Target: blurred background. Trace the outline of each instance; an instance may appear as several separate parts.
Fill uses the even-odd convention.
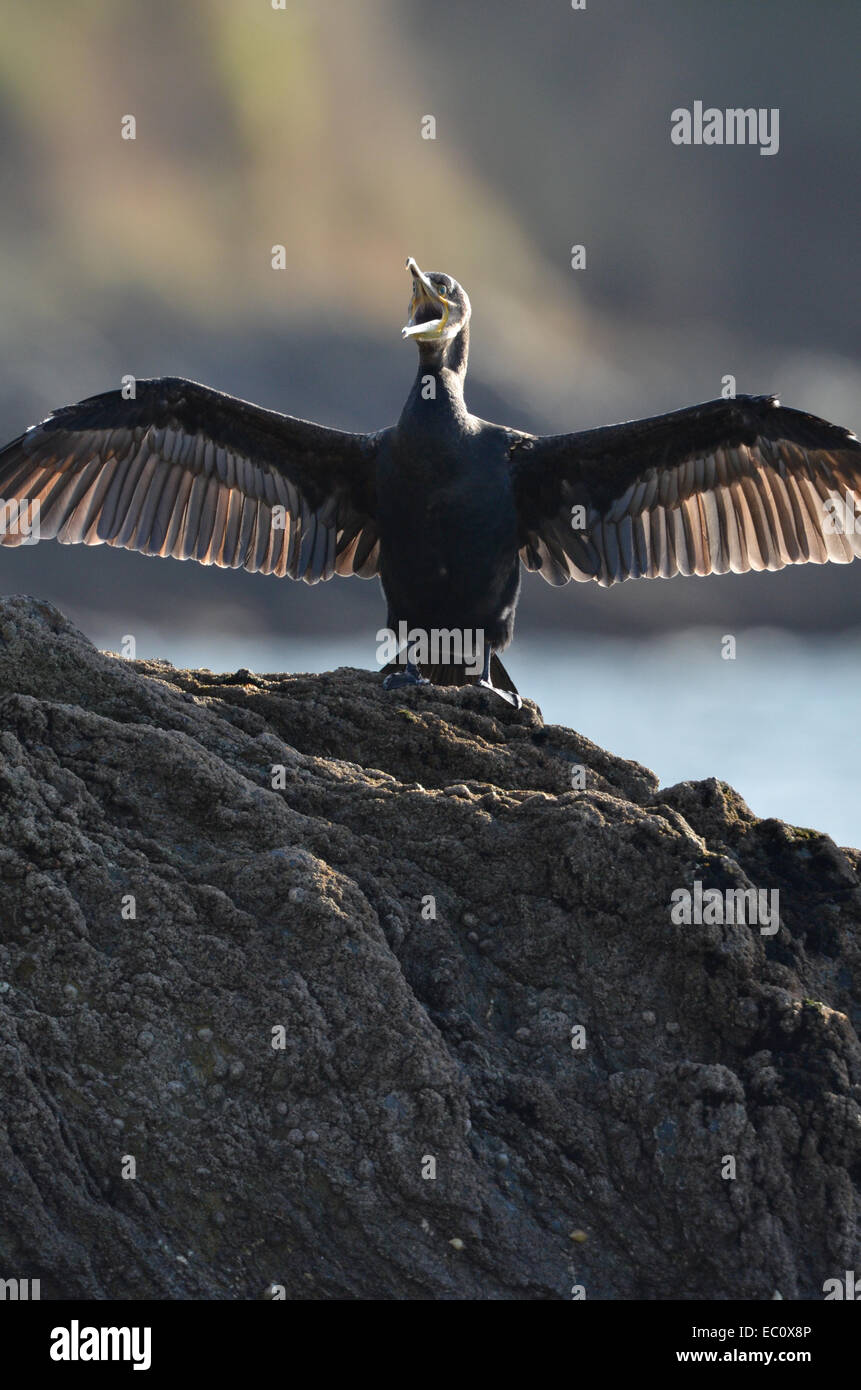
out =
[[[266,0],[66,0],[1,1],[0,68],[0,435],[8,439],[57,406],[118,385],[121,376],[181,375],[325,424],[364,431],[395,421],[415,371],[415,348],[399,339],[409,294],[405,256],[460,278],[474,303],[468,403],[478,415],[542,433],[588,427],[717,397],[728,373],[742,392],[778,391],[783,401],[861,431],[857,57],[861,10],[850,2],[589,0],[584,12],[564,0],[288,0],[282,11]],[[829,831],[841,843],[861,844],[859,718],[861,566],[804,567],[771,574],[554,589],[527,575],[508,669],[547,717],[654,768],[663,782],[715,775],[735,784],[756,812]],[[337,580],[314,587],[110,550],[49,544],[0,554],[0,593],[31,592],[54,601],[102,648],[134,634],[138,653],[214,669],[323,670],[343,663],[371,667],[385,611],[377,583]],[[780,108],[780,152],[767,158],[751,147],[679,147],[670,142],[670,112],[694,104]],[[271,270],[271,246],[286,245],[287,270]],[[586,246],[586,269],[571,270],[572,245]],[[737,637],[736,660],[721,659],[723,635]],[[135,115],[136,140],[121,139],[122,118]],[[436,117],[436,140],[422,139],[423,116]]]

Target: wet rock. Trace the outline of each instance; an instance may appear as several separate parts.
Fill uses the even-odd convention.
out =
[[[714,780],[659,790],[653,775],[562,728],[545,726],[534,704],[516,712],[479,689],[383,693],[376,675],[348,669],[320,676],[219,675],[101,654],[51,605],[20,597],[0,601],[0,981],[0,1277],[40,1278],[43,1298],[245,1298],[283,1287],[288,1298],[568,1299],[575,1276],[590,1298],[821,1298],[823,1280],[861,1266],[856,1230],[861,1160],[858,855],[811,831],[756,819],[733,790]],[[769,937],[753,925],[676,925],[670,895],[694,884],[780,891],[780,931]],[[585,767],[585,790],[572,790],[571,766]]]

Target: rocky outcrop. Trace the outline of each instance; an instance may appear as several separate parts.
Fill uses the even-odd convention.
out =
[[[821,1298],[823,1282],[861,1264],[856,1232],[861,1155],[858,855],[813,832],[755,818],[731,788],[712,780],[659,790],[651,773],[479,690],[382,693],[376,675],[348,669],[321,676],[222,676],[101,654],[50,605],[17,597],[0,605],[0,1278],[40,1278],[43,1297],[264,1299],[280,1286],[291,1299],[548,1299]],[[781,927],[673,921],[671,895],[695,886],[778,890]]]

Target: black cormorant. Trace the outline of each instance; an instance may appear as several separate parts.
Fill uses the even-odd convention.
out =
[[[15,545],[28,538],[8,520],[18,505],[39,503],[39,534],[65,543],[106,544],[317,583],[334,575],[380,576],[388,607],[389,629],[410,635],[403,666],[385,677],[388,688],[425,680],[413,656],[426,650],[425,676],[438,683],[481,683],[519,704],[516,692],[496,654],[511,641],[522,564],[555,585],[592,579],[605,586],[631,578],[772,570],[799,563],[847,562],[861,553],[861,521],[855,526],[861,480],[861,445],[847,430],[780,404],[773,396],[722,398],[661,416],[569,434],[540,437],[471,416],[464,401],[471,305],[463,288],[447,274],[423,272],[411,257],[412,295],[404,337],[415,339],[420,357],[416,378],[397,425],[368,435],[343,432],[270,411],[181,378],[140,380],[133,394],[117,389],[59,409],[0,452],[0,543]],[[478,633],[480,660],[441,659],[432,634]],[[415,639],[429,633],[427,649]]]

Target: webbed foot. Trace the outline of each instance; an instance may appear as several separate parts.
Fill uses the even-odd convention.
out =
[[[418,667],[411,662],[407,662],[403,671],[393,672],[386,676],[383,681],[383,688],[387,690],[393,690],[421,685],[430,683],[426,678],[422,676]]]
[[[518,710],[522,708],[522,697],[517,693],[503,690],[493,685],[489,679],[481,678],[475,683],[479,687],[488,690],[502,699]]]

